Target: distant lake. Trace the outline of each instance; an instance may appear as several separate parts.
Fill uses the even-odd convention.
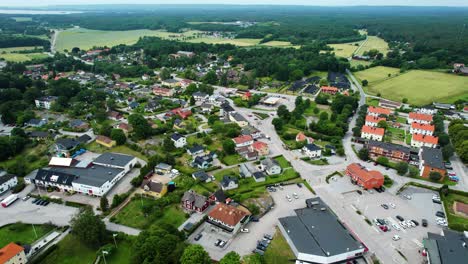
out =
[[[17,9],[19,10],[11,9],[0,9],[0,14],[14,14],[21,15],[25,14],[26,15],[62,15],[79,13],[83,13],[84,12],[78,11],[58,11],[38,10],[23,10]]]

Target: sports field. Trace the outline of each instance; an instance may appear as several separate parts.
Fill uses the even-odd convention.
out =
[[[142,30],[120,31],[108,31],[92,30],[80,28],[74,28],[59,32],[56,44],[57,51],[70,50],[74,47],[87,50],[93,47],[106,46],[110,47],[122,44],[131,45],[136,43],[140,37],[147,36],[153,36],[173,40],[195,43],[199,43],[203,42],[209,44],[232,44],[238,46],[254,46],[259,45],[261,39],[229,39],[212,37],[208,37],[200,31],[187,31],[183,33],[175,33],[157,30]],[[265,46],[282,47],[298,47],[293,45],[289,42],[279,41],[273,41],[261,44]]]
[[[389,47],[387,42],[381,38],[374,36],[368,36],[368,38],[366,42],[364,42],[363,46],[357,51],[357,55],[362,55],[363,53],[372,49],[375,49],[379,51],[383,54],[385,55],[389,52]]]
[[[419,105],[429,104],[435,101],[440,102],[450,103],[460,99],[468,100],[468,78],[466,77],[440,72],[420,70],[414,70],[400,74],[397,69],[386,67],[377,67],[356,73],[356,77],[361,80],[367,79],[369,83],[368,87],[363,87],[366,93],[373,95],[380,93],[383,98],[401,102],[403,98],[407,98],[410,104]],[[389,72],[392,76],[388,77]]]
[[[1,58],[7,61],[16,62],[21,62],[28,61],[34,59],[39,59],[47,57],[47,55],[38,50],[38,52],[24,54],[18,53],[13,53],[16,51],[33,50],[36,48],[34,47],[15,47],[11,48],[1,48],[0,51],[0,58]]]

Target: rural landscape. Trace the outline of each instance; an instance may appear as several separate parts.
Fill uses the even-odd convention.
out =
[[[66,1],[19,3],[8,0],[0,5],[0,264],[141,264],[179,264],[396,263],[432,263],[459,264],[468,259],[468,77],[468,5],[462,1],[440,1],[433,7],[419,1],[407,3],[397,0],[368,2],[357,0],[352,4],[339,0],[316,7],[300,1],[206,2],[156,4],[146,1],[81,0],[72,5]]]

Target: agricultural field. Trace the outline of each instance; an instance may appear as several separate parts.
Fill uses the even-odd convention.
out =
[[[341,57],[348,58],[352,56],[354,52],[358,49],[359,45],[361,45],[362,42],[352,42],[352,43],[332,44],[327,45],[331,47],[335,50],[331,51],[334,52],[336,56]]]
[[[351,67],[357,67],[359,65],[368,66],[372,64],[372,62],[370,61],[358,60],[352,59],[350,62]]]
[[[373,95],[380,93],[382,97],[392,100],[401,102],[403,98],[407,98],[410,104],[419,105],[429,104],[435,101],[447,103],[451,103],[459,99],[468,99],[468,78],[464,77],[436,71],[416,70],[409,71],[405,73],[400,74],[398,69],[386,67],[377,67],[356,73],[357,78],[361,80],[365,79],[369,81],[368,87],[363,87],[366,93]],[[392,75],[389,78],[388,74]]]
[[[367,42],[366,40],[361,47],[357,52],[357,55],[363,55],[364,52],[369,51],[373,49],[375,49],[381,52],[381,53],[385,55],[388,53],[389,49],[388,43],[384,40],[383,39],[376,36],[368,36]]]
[[[13,19],[17,22],[28,22],[32,21],[32,17],[12,17],[12,19]]]
[[[0,51],[0,59],[2,59],[6,61],[16,62],[20,62],[29,61],[35,59],[40,59],[45,58],[48,56],[38,49],[42,48],[40,47],[14,47],[12,48],[1,48]],[[38,48],[37,52],[31,53],[17,53],[15,52],[30,50],[34,50]]]

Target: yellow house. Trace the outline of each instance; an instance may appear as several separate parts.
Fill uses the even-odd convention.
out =
[[[96,143],[97,143],[108,148],[112,148],[112,147],[116,146],[116,141],[113,140],[108,137],[100,135],[96,137]]]
[[[14,243],[11,243],[0,249],[0,263],[11,264],[22,264],[27,262],[27,259],[24,250],[24,248]]]
[[[151,196],[155,198],[160,198],[164,196],[167,192],[167,186],[164,184],[163,183],[151,180],[150,180],[143,186],[144,194],[147,195]]]

